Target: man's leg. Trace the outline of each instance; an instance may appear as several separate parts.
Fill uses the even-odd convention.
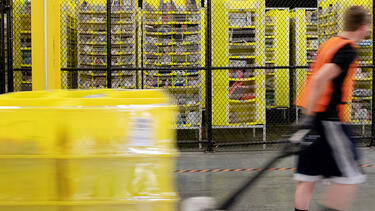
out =
[[[296,189],[295,196],[295,208],[298,210],[308,210],[308,208],[309,208],[312,195],[314,188],[315,182],[298,182]]]
[[[358,187],[358,185],[354,184],[341,184],[335,183],[331,185],[330,185],[323,193],[321,197],[320,204],[325,207],[328,208],[335,210],[345,211],[349,209],[355,197],[356,191]]]
[[[349,128],[341,123],[332,121],[324,121],[323,124],[327,142],[330,145],[332,158],[333,158],[334,164],[329,164],[332,174],[329,175],[332,179],[333,184],[326,189],[321,196],[321,205],[328,208],[335,210],[345,211],[349,209],[354,199],[358,185],[366,180],[366,177],[359,166],[359,156]]]

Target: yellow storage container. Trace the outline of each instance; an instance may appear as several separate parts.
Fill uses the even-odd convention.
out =
[[[150,91],[87,90],[83,91],[46,91],[9,94],[0,96],[0,143],[0,210],[81,210],[138,210],[163,211],[174,210],[177,198],[174,188],[174,159],[176,155],[175,136],[173,128],[176,109],[168,104],[169,100],[165,94],[154,90]]]
[[[165,211],[176,210],[175,205],[177,200],[173,199],[160,199],[146,200],[140,199],[142,200],[124,200],[120,202],[81,202],[77,203],[65,202],[57,202],[38,204],[40,203],[25,203],[14,205],[14,203],[10,203],[4,206],[0,206],[0,211],[28,211],[32,210],[39,211],[102,211],[106,210],[111,211],[131,211],[135,210],[150,211]]]
[[[3,201],[21,201],[25,200],[32,201],[44,201],[57,200],[58,196],[56,180],[56,175],[55,160],[49,159],[30,159],[25,157],[19,158],[6,158],[2,157],[0,161],[0,208]]]

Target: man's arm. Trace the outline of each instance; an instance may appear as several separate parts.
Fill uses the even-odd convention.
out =
[[[303,111],[304,115],[316,115],[313,111],[313,109],[320,96],[329,83],[331,81],[341,74],[341,67],[333,63],[329,63],[324,65],[323,65],[319,71],[318,70],[317,74],[312,77],[310,93],[308,93],[306,106]]]

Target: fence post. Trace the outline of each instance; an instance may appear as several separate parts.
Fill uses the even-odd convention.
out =
[[[212,39],[211,41],[212,33],[212,9],[211,0],[207,0],[207,14],[206,16],[207,20],[206,47],[206,110],[205,114],[206,118],[206,136],[208,144],[207,147],[207,151],[212,152],[214,147],[214,144],[212,138],[212,47]]]
[[[7,48],[7,92],[13,92],[14,90],[14,81],[13,62],[13,11],[12,13],[13,7],[13,1],[11,0],[7,0]]]
[[[107,78],[107,88],[112,88],[112,77],[111,73],[112,65],[111,44],[111,39],[112,35],[111,30],[111,0],[107,0]]]
[[[373,38],[372,45],[373,45],[372,50],[372,96],[375,92],[375,67],[374,69],[375,61],[375,54],[374,56],[375,50],[374,42],[375,30],[374,32],[375,26],[375,18],[374,14],[375,8],[375,2],[373,2],[372,7],[372,25],[373,23],[372,30],[372,40]],[[375,136],[375,115],[374,110],[375,112],[375,97],[373,96],[372,99],[372,111],[371,109],[372,116],[371,121],[372,119],[371,128],[371,141],[370,146],[374,146]]]
[[[1,1],[0,10],[1,10],[0,19],[0,93],[5,93],[5,70],[5,28],[5,24],[4,19],[5,21],[5,14],[4,16],[5,10],[5,2],[3,1]]]
[[[144,50],[143,46],[144,42],[144,37],[142,34],[140,37],[140,41],[141,47],[137,47],[140,49],[140,54],[141,56],[137,58],[139,59],[140,57],[140,66],[141,68],[140,73],[140,77],[141,85],[140,83],[141,89],[144,89],[144,62],[143,60]],[[140,29],[141,27],[141,33],[143,29],[143,15],[142,13],[140,19],[138,19],[139,21],[140,26],[137,26],[137,29]],[[138,6],[142,12],[143,9],[143,0],[138,0]],[[139,74],[139,73],[137,70],[137,78]]]

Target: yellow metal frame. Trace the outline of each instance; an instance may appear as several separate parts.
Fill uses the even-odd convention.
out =
[[[33,90],[52,89],[57,89],[61,88],[60,59],[60,10],[55,8],[60,8],[60,0],[48,0],[47,5],[44,5],[44,0],[31,0],[32,9],[31,14],[32,48],[32,62],[33,66],[32,71],[32,84]],[[46,12],[47,18],[44,17],[44,10],[46,6]],[[46,23],[46,29],[47,37],[45,37],[45,25]],[[45,53],[48,53],[46,62]],[[47,46],[44,45],[46,41]],[[44,21],[46,18],[47,22]]]

